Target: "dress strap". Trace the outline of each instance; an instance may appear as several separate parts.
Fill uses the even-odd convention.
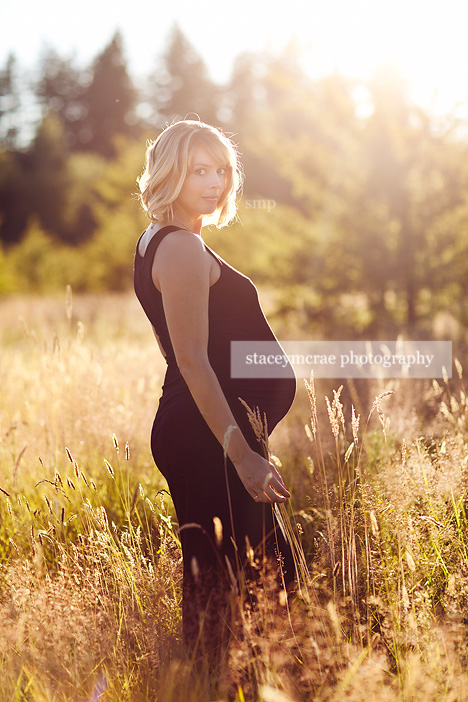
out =
[[[136,253],[142,260],[147,256],[148,252],[153,245],[153,242],[157,242],[155,247],[157,247],[164,237],[171,232],[180,230],[189,231],[188,230],[176,225],[167,225],[154,233],[148,243],[145,250],[144,254],[140,254],[139,246],[142,238],[145,232],[141,235],[137,243],[136,249]],[[153,254],[156,252],[154,250]]]

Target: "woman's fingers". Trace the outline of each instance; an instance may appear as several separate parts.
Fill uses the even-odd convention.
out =
[[[270,464],[271,472],[277,479],[282,485],[287,491],[286,485],[282,477],[276,467],[271,463]]]
[[[247,455],[245,460],[241,461],[236,465],[236,469],[247,491],[254,501],[267,503],[278,502],[283,502],[291,496],[281,476],[275,466],[262,457],[252,451],[252,454]]]
[[[250,494],[256,502],[283,502],[290,497],[290,494],[283,482],[279,480],[271,473],[265,480],[262,487],[252,488],[253,494],[251,490]]]

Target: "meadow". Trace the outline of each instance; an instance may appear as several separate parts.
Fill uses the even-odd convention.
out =
[[[271,602],[267,591],[259,593],[260,606],[255,612],[241,611],[229,660],[215,684],[209,685],[203,672],[184,657],[181,642],[181,555],[173,506],[149,451],[149,435],[165,367],[145,318],[132,294],[73,296],[70,290],[58,298],[9,297],[0,302],[0,702],[97,702],[299,702],[304,701],[455,702],[468,700],[467,648],[468,526],[466,511],[468,412],[462,365],[456,360],[454,379],[345,383],[343,388],[322,382],[298,383],[298,394],[290,414],[272,436],[270,450],[293,494],[282,515],[294,541],[298,568],[298,588],[290,601]]]

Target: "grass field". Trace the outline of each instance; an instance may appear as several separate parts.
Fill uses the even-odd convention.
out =
[[[308,700],[451,702],[468,700],[467,643],[468,551],[466,505],[468,449],[467,405],[460,363],[456,379],[429,383],[388,381],[383,385],[334,387],[298,385],[298,396],[290,413],[272,437],[271,449],[293,494],[286,515],[295,541],[299,572],[297,593],[288,606],[263,598],[256,614],[243,615],[226,669],[211,689],[201,672],[184,658],[181,643],[181,558],[172,505],[149,452],[149,435],[165,367],[146,321],[133,296],[70,297],[65,300],[19,298],[0,301],[0,669],[0,701],[208,702],[296,702]]]

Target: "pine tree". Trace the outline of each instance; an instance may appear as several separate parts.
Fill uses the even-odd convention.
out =
[[[204,62],[179,28],[175,25],[170,36],[167,49],[162,58],[155,76],[151,79],[150,100],[154,110],[160,119],[171,121],[175,119],[197,119],[197,115],[202,121],[215,125],[219,121],[217,117],[217,105],[219,98],[219,92],[217,86],[211,81]]]
[[[136,97],[136,92],[128,73],[123,52],[122,36],[117,32],[110,43],[96,59],[92,68],[93,78],[84,96],[87,112],[81,132],[81,141],[84,148],[110,158],[114,157],[117,152],[115,140],[118,135],[131,136],[138,132],[137,123],[134,112]]]
[[[17,73],[16,60],[13,54],[10,54],[7,59],[4,68],[0,69],[0,143],[10,149],[15,147],[18,132],[18,122],[17,115],[20,105],[17,83]]]

